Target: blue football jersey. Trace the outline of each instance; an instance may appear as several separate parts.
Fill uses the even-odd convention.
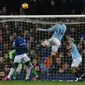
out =
[[[55,25],[51,28],[47,29],[38,29],[41,31],[54,32],[52,36],[53,37],[54,37],[61,41],[61,40],[65,33],[66,29],[67,29],[65,24],[57,24]]]
[[[16,37],[18,38],[15,38],[13,42],[13,46],[17,47],[18,48],[22,48],[20,49],[15,49],[16,51],[16,53],[14,54],[19,55],[26,53],[25,52],[24,48],[26,48],[26,42],[25,38],[20,37]]]
[[[81,56],[78,50],[76,45],[73,43],[72,42],[73,47],[70,51],[71,55],[72,55],[72,59],[74,59],[78,57],[82,57]]]

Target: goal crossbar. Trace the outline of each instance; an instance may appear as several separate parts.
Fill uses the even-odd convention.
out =
[[[1,16],[0,17],[1,18],[18,18],[16,17],[21,18],[54,18],[58,17],[63,18],[73,18],[71,17],[75,18],[79,18],[78,17],[80,18],[85,17],[85,15],[9,15],[5,16],[3,15]]]

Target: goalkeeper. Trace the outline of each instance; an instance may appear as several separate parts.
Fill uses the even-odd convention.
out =
[[[17,73],[20,73],[21,70],[24,65],[25,62],[22,60],[21,60],[16,70],[13,74],[13,79],[16,79]],[[15,55],[16,50],[12,50],[9,54],[9,57],[11,61],[12,62],[14,58],[14,53]],[[38,77],[38,74],[36,70],[35,69],[31,63],[32,67],[32,72],[37,80]]]

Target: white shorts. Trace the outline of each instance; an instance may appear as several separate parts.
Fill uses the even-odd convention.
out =
[[[18,64],[21,60],[21,59],[25,61],[25,62],[30,61],[30,59],[27,55],[26,53],[23,54],[15,56],[14,61],[14,62],[18,62]]]
[[[80,63],[81,65],[82,59],[83,58],[79,57],[74,59],[73,60],[71,66],[72,67],[79,67]]]
[[[51,46],[52,48],[51,47],[53,53],[55,51],[56,53],[61,43],[57,38],[51,37],[53,38],[51,38],[47,40],[45,40],[45,42],[48,47]]]
[[[20,72],[22,68],[22,64],[20,62],[16,70],[17,73],[21,73]]]

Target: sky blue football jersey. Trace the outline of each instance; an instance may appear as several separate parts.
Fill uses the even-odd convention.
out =
[[[71,55],[72,55],[72,59],[74,59],[78,57],[82,57],[81,56],[77,48],[77,47],[74,43],[70,43],[74,46],[73,47],[70,51]]]
[[[52,38],[53,37],[54,37],[61,41],[61,40],[63,37],[66,31],[66,29],[67,29],[65,24],[57,24],[52,27],[48,29],[38,29],[41,31],[53,32]]]

